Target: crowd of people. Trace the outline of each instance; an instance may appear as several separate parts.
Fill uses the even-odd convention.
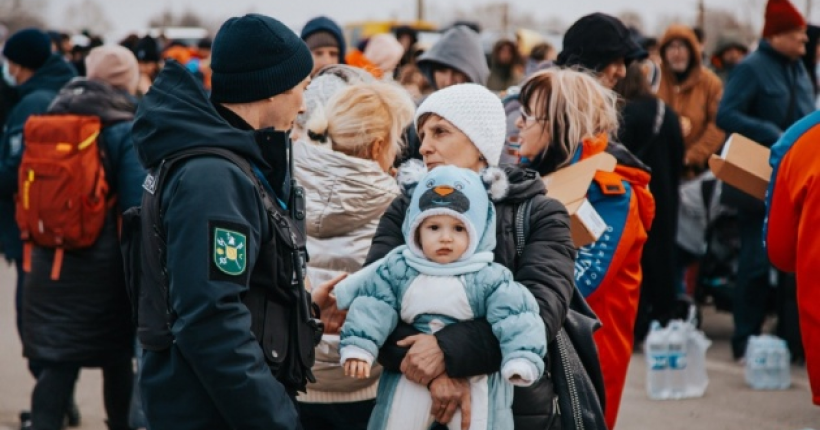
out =
[[[476,28],[459,24],[445,30],[433,47],[420,46],[415,29],[402,26],[349,47],[340,26],[327,16],[310,20],[298,34],[270,16],[252,14],[228,19],[214,36],[195,45],[134,35],[115,45],[87,34],[81,38],[30,28],[13,33],[3,44],[3,80],[0,89],[0,245],[17,273],[17,327],[35,384],[30,409],[20,415],[22,429],[53,430],[80,423],[72,391],[82,367],[103,368],[104,401],[110,429],[164,428],[389,429],[615,429],[630,358],[646,336],[652,320],[668,323],[692,303],[692,283],[707,252],[708,225],[693,230],[687,216],[717,207],[734,220],[739,247],[733,294],[733,357],[742,362],[749,337],[760,334],[774,293],[777,299],[778,333],[787,340],[794,361],[807,363],[815,404],[820,405],[820,355],[806,346],[820,339],[820,308],[816,305],[814,207],[820,194],[813,182],[818,153],[811,148],[818,132],[815,28],[786,0],[768,0],[762,37],[754,46],[724,38],[711,56],[704,52],[702,31],[682,24],[671,25],[660,38],[649,37],[600,12],[582,17],[566,31],[560,53],[548,44],[502,39],[486,53]],[[616,159],[615,170],[596,172],[585,197],[608,227],[594,243],[576,248],[566,207],[546,195],[544,177],[604,153]],[[772,148],[773,179],[765,203],[723,183],[714,193],[707,162],[733,132]],[[681,196],[692,184],[706,191],[695,204]]]

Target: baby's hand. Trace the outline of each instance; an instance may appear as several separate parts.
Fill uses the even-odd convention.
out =
[[[355,359],[348,359],[344,364],[345,376],[362,379],[370,377],[370,373],[371,367],[366,361]]]

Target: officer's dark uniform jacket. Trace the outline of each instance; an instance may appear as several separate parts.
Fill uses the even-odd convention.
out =
[[[265,312],[270,302],[256,300],[252,310],[247,305],[249,296],[270,295],[283,286],[279,274],[291,281],[293,269],[281,256],[286,256],[257,187],[282,198],[287,171],[283,134],[267,130],[255,131],[231,111],[211,103],[194,78],[175,62],[165,68],[140,104],[133,130],[135,147],[142,164],[155,175],[162,163],[180,151],[206,147],[226,149],[246,159],[255,169],[259,178],[252,178],[235,163],[223,157],[208,155],[186,159],[168,172],[161,190],[149,178],[143,188],[160,195],[160,225],[154,233],[164,232],[166,251],[163,256],[146,246],[143,234],[142,277],[150,280],[167,282],[168,331],[155,311],[167,304],[140,300],[138,336],[145,351],[140,386],[151,429],[297,429],[297,413],[290,397],[299,384],[284,386],[273,376],[277,364],[287,353],[281,337],[270,332],[288,324],[288,312]],[[145,258],[156,258],[165,263],[164,273],[145,264]],[[141,299],[151,282],[142,282]],[[146,218],[146,200],[144,195],[141,217]]]

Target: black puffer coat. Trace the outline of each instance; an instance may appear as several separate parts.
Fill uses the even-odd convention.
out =
[[[109,212],[103,230],[94,245],[85,249],[65,251],[60,280],[52,281],[50,277],[55,250],[33,246],[31,271],[26,277],[23,309],[24,327],[23,340],[25,356],[31,359],[53,362],[71,362],[86,366],[101,366],[108,360],[131,355],[133,351],[134,336],[129,303],[126,291],[118,236],[117,217],[121,210],[139,204],[142,183],[145,174],[135,154],[131,137],[131,128],[135,107],[127,96],[100,82],[77,80],[68,84],[52,103],[49,112],[100,116],[103,126],[100,142],[109,161],[106,167],[106,176],[112,190],[116,193],[119,205]]]
[[[545,196],[544,184],[534,171],[508,167],[506,171],[510,181],[508,196],[495,204],[497,211],[497,246],[495,250],[495,262],[514,269],[515,280],[526,286],[538,301],[542,318],[546,325],[548,341],[554,340],[565,321],[574,290],[574,261],[575,250],[570,235],[568,214],[561,203]],[[486,320],[476,320],[450,325],[435,334],[445,357],[447,375],[458,378],[491,373],[499,370],[501,361],[499,344]],[[546,376],[529,388],[516,388],[513,407],[516,429],[555,429],[553,380]],[[381,220],[367,259],[368,264],[382,257],[396,247],[404,244],[401,228],[409,202],[406,197],[399,197],[393,203]],[[529,233],[523,255],[516,261],[514,213],[520,202],[533,199],[531,210]],[[410,326],[400,325],[381,352],[380,361],[387,369],[398,370],[406,350],[394,345],[397,340],[416,333]]]

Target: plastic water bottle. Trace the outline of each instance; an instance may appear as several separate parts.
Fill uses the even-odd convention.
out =
[[[767,346],[768,342],[764,336],[751,336],[748,341],[745,357],[746,357],[745,377],[748,385],[752,388],[758,390],[766,389],[767,383],[767,377],[766,373],[768,358]]]
[[[790,364],[790,354],[785,341],[776,337],[768,335],[750,337],[746,353],[746,365],[745,374],[747,383],[755,390],[779,390],[788,389],[791,383]]]
[[[790,364],[790,353],[784,339],[774,338],[771,341],[771,348],[768,357],[768,366],[771,376],[771,385],[770,389],[779,390],[784,390],[789,388],[791,383]]]
[[[647,374],[646,385],[647,393],[650,399],[657,400],[667,399],[669,395],[668,386],[668,354],[667,331],[663,329],[658,321],[652,321],[649,334],[647,336],[645,343],[645,354],[647,362]]]
[[[685,397],[687,384],[686,380],[687,354],[687,335],[686,330],[681,321],[674,321],[670,323],[667,340],[668,346],[668,385],[670,398],[677,399]]]

